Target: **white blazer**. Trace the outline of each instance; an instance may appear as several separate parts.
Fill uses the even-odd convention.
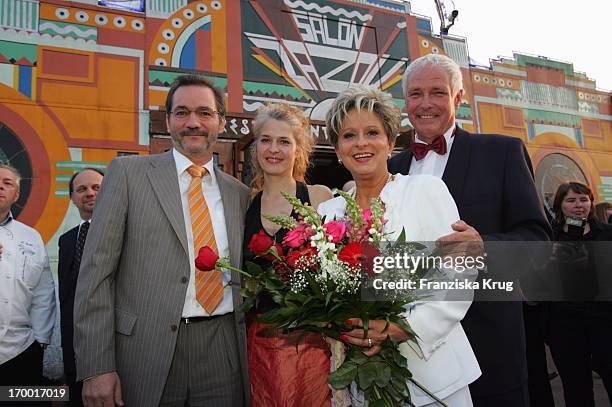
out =
[[[410,341],[400,344],[400,351],[408,359],[408,366],[416,380],[439,398],[443,399],[470,384],[482,374],[466,335],[460,323],[469,308],[471,301],[416,301],[404,315],[418,336],[417,343]],[[432,242],[444,235],[452,233],[451,224],[459,220],[458,210],[445,184],[437,177],[426,175],[405,176],[398,174],[382,189],[380,197],[385,205],[386,232],[390,233],[389,240],[395,240],[404,228],[407,241],[417,241]],[[326,215],[328,219],[343,217],[346,203],[343,197],[336,197],[319,205],[318,209],[321,215]],[[413,403],[417,406],[433,403],[432,399],[410,382],[409,386]]]

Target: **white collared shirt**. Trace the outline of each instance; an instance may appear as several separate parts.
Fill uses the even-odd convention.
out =
[[[176,165],[183,213],[185,223],[189,253],[190,277],[182,314],[183,317],[205,316],[209,315],[196,299],[195,280],[195,266],[194,243],[188,197],[188,188],[192,178],[186,170],[194,163],[188,158],[173,148],[173,154]],[[212,159],[202,166],[209,172],[202,179],[203,194],[210,214],[218,252],[220,258],[229,257],[229,247],[223,203],[214,170],[213,160]],[[212,315],[222,315],[233,311],[232,291],[229,283],[231,279],[231,272],[224,270],[222,278],[224,287],[224,296],[221,302]]]
[[[90,223],[91,221],[91,219],[85,220],[82,219],[79,224],[79,228],[77,234],[77,238],[80,233],[81,229],[82,228],[84,223]],[[92,224],[88,225],[91,226],[91,225]]]
[[[443,135],[446,140],[446,146],[447,144],[446,154],[442,155],[430,150],[422,160],[417,160],[413,155],[409,171],[409,175],[421,175],[419,174],[431,175],[442,178],[448,159],[454,139],[453,135],[455,128],[455,121]],[[415,136],[415,143],[429,144],[419,138],[417,133]]]
[[[0,259],[0,364],[7,362],[25,351],[35,340],[43,344],[49,344],[56,318],[55,312],[56,308],[55,289],[48,258],[44,244],[40,235],[36,230],[16,220],[12,219],[0,227],[0,243],[3,247],[3,253]]]

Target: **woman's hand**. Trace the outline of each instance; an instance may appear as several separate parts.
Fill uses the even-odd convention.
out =
[[[368,356],[372,356],[379,353],[382,349],[381,344],[389,337],[397,342],[403,342],[411,338],[411,335],[398,325],[391,323],[387,326],[387,321],[383,320],[370,320],[368,324],[368,331],[366,336],[362,320],[358,318],[352,318],[344,322],[354,328],[349,331],[345,331],[340,338],[343,342],[354,345],[363,347],[369,349],[363,353]]]

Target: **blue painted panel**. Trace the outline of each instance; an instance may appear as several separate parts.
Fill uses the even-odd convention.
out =
[[[428,31],[430,33],[432,32],[431,23],[431,21],[429,20],[424,19],[420,18],[417,18],[417,29],[422,30]]]
[[[189,38],[185,44],[182,50],[180,60],[180,68],[196,69],[196,32],[194,32]]]
[[[32,67],[28,66],[24,66],[18,65],[18,91],[23,94],[29,98],[31,98],[32,92]]]
[[[581,148],[584,148],[583,141],[582,133],[581,128],[575,128],[575,133],[576,139]]]
[[[533,140],[535,136],[535,130],[533,122],[528,122],[527,127],[528,131],[528,135],[529,141],[533,141]]]

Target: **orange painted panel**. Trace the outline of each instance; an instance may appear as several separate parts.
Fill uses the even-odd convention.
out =
[[[484,103],[480,103],[478,104],[480,123],[480,128],[482,133],[490,133],[501,134],[520,138],[527,144],[527,138],[526,131],[523,129],[511,127],[507,127],[503,125],[504,122],[502,110],[502,106]]]
[[[559,70],[527,65],[526,69],[527,73],[527,81],[551,85],[552,86],[565,87],[565,75],[563,71]]]
[[[213,72],[223,73],[227,73],[227,52],[228,44],[232,44],[240,41],[240,38],[229,38],[232,31],[227,29],[226,14],[226,7],[222,7],[219,11],[211,10],[211,33],[212,51],[213,49],[212,68]]]
[[[165,105],[166,98],[168,93],[167,91],[158,90],[154,89],[150,89],[149,92],[149,106],[158,106],[162,109]]]
[[[107,108],[115,110],[121,110],[138,111],[137,99],[138,83],[140,79],[138,73],[138,60],[133,58],[107,55],[104,55],[97,58],[99,99],[97,104],[102,108]]]

